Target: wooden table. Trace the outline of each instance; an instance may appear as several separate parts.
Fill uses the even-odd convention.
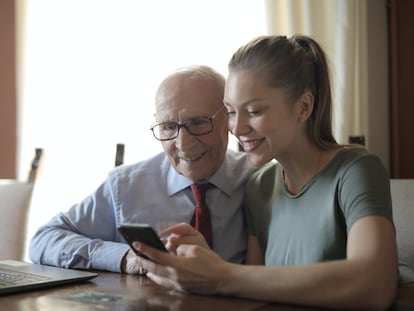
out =
[[[187,310],[202,311],[206,310],[213,311],[229,310],[246,311],[250,310],[261,311],[296,311],[317,310],[321,309],[269,303],[251,300],[217,296],[188,295],[164,289],[156,285],[146,277],[98,271],[99,276],[90,281],[72,285],[60,286],[49,289],[32,291],[23,293],[0,296],[0,310],[9,311],[46,311],[51,310],[55,311],[112,310],[160,310],[176,311]],[[414,310],[414,282],[399,292],[399,297],[391,310]]]

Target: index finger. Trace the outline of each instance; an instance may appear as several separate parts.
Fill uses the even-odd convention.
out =
[[[191,235],[198,234],[198,231],[191,226],[190,224],[186,223],[181,223],[174,225],[164,229],[159,233],[162,234],[171,234],[171,233],[179,235]]]
[[[138,252],[148,257],[148,260],[143,257],[139,257],[140,264],[142,264],[143,268],[149,271],[154,272],[154,264],[158,263],[162,265],[170,265],[174,262],[173,260],[175,256],[172,255],[167,252],[161,251],[146,244],[136,241],[132,245]],[[147,268],[146,265],[149,265],[150,268]]]

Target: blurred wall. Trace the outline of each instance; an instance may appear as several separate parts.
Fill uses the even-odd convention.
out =
[[[0,3],[0,178],[16,178],[16,77],[15,28],[15,0],[1,0]]]

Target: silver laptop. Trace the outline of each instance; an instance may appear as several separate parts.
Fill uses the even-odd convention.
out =
[[[0,260],[0,295],[18,292],[49,287],[57,285],[80,282],[92,279],[98,275],[97,273],[55,267],[12,260]]]

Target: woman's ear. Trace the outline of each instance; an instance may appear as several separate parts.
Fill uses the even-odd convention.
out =
[[[299,110],[300,108],[299,119],[301,121],[306,121],[311,115],[313,111],[314,107],[314,97],[312,93],[308,90],[306,90],[302,95],[299,100]]]

